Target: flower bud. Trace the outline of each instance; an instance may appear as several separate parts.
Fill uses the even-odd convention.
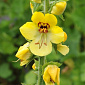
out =
[[[35,71],[36,65],[35,67],[35,62],[32,66],[32,67]]]
[[[63,14],[64,11],[66,7],[66,2],[64,0],[63,2],[59,2],[55,4],[57,5],[53,6],[51,13],[56,15],[60,15]]]
[[[44,80],[46,85],[54,85],[56,82],[57,84],[58,85],[60,84],[60,77],[59,79],[60,73],[60,68],[59,68],[55,65],[48,65],[45,69],[43,77]]]
[[[21,66],[22,66],[28,63],[30,61],[26,60],[29,59],[31,55],[31,53],[28,47],[29,47],[29,43],[28,42],[22,46],[20,46],[20,47],[17,53],[16,52],[16,57],[20,59],[21,60],[20,65]]]
[[[41,3],[41,0],[31,0],[37,3]]]

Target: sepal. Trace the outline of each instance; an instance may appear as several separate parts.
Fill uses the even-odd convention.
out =
[[[38,75],[38,71],[33,71],[34,74]]]
[[[30,61],[26,64],[26,68],[27,66],[30,62],[36,58],[37,57],[32,55],[29,59],[26,60]]]
[[[63,20],[64,22],[65,20],[63,15],[59,15],[59,18]]]
[[[44,74],[44,69],[49,65],[55,65],[59,67],[63,64],[62,63],[56,62],[50,61],[52,62],[49,62],[45,63],[42,67],[42,71]]]

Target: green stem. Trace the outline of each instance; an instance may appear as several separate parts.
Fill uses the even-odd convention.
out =
[[[50,0],[44,0],[44,14],[48,13]]]
[[[39,61],[38,59],[39,63],[38,68],[38,80],[37,85],[43,85],[43,78],[42,71],[42,67],[45,63],[45,59],[46,59],[44,55],[43,57],[39,57]]]
[[[38,80],[37,85],[43,85],[43,78],[42,71],[42,67],[45,63],[46,61],[46,57],[44,56],[40,57],[39,56],[39,60],[38,71]],[[49,8],[49,4],[50,0],[44,0],[44,14],[46,14],[48,12]]]

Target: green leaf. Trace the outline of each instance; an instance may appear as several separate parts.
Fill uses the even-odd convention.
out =
[[[28,85],[35,85],[36,81],[37,81],[36,76],[33,72],[32,70],[28,72],[25,76],[25,83]]]
[[[12,74],[12,72],[9,68],[9,64],[8,63],[4,63],[0,65],[0,77],[3,78],[7,78],[11,76]]]

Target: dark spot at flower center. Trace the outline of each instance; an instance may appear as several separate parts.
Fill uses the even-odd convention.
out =
[[[45,27],[47,30],[47,26],[45,26],[41,25],[40,28],[44,29]]]
[[[39,32],[42,33],[47,33],[49,28],[50,28],[50,25],[47,23],[39,22],[38,25],[39,29],[40,27]]]
[[[42,27],[47,29],[47,26],[44,26]]]
[[[39,27],[43,29],[43,25],[42,25]]]

